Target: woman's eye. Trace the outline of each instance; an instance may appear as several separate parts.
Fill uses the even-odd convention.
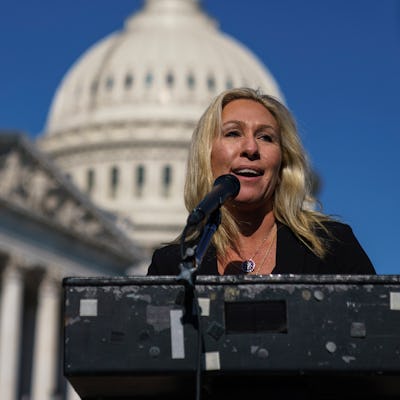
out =
[[[271,142],[273,141],[273,137],[269,134],[260,134],[259,137],[262,140],[267,142]]]
[[[236,130],[233,130],[226,132],[224,136],[229,137],[236,137],[240,135],[240,132]]]

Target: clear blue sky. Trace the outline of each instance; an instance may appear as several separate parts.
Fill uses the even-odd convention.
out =
[[[203,4],[208,13],[219,21],[222,30],[238,39],[255,53],[276,78],[284,94],[288,105],[297,119],[302,137],[315,169],[323,179],[321,198],[325,212],[338,215],[342,220],[350,224],[380,274],[400,274],[400,265],[398,251],[400,247],[399,189],[400,109],[400,2],[396,0],[230,0],[204,0]],[[0,128],[10,128],[25,131],[33,138],[42,132],[53,95],[60,81],[73,62],[91,45],[111,32],[121,28],[126,17],[141,6],[140,0],[76,0],[62,1],[2,0],[0,6]]]

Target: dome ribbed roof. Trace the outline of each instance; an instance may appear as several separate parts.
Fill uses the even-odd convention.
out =
[[[147,0],[143,9],[129,18],[120,32],[113,33],[87,50],[67,73],[56,93],[49,115],[45,135],[51,135],[72,130],[80,130],[84,127],[152,120],[192,122],[199,118],[205,107],[216,94],[229,87],[251,86],[278,97],[283,98],[272,76],[250,51],[234,39],[219,31],[216,23],[204,13],[196,0]]]

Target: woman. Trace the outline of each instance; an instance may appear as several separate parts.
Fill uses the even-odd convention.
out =
[[[374,268],[349,226],[338,222],[309,206],[315,204],[311,191],[311,176],[306,156],[299,138],[293,118],[285,106],[273,98],[251,89],[244,88],[225,91],[216,98],[204,113],[194,131],[191,144],[185,187],[185,205],[190,212],[211,189],[215,179],[224,174],[233,174],[240,180],[240,192],[234,199],[227,202],[222,208],[222,221],[203,260],[199,274],[215,275],[238,274],[375,274]],[[180,253],[179,245],[174,243],[155,251],[148,271],[148,275],[175,275],[179,273]]]

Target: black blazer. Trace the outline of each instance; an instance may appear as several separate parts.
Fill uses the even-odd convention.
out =
[[[334,221],[325,224],[335,239],[328,238],[325,233],[321,233],[328,241],[328,255],[322,260],[312,253],[293,233],[286,225],[278,223],[276,265],[271,274],[376,274],[375,270],[370,260],[353,233],[350,226]],[[159,249],[154,252],[148,271],[148,275],[179,275],[180,253],[179,245],[173,244]],[[218,275],[216,252],[215,246],[210,245],[198,272],[199,275]]]

